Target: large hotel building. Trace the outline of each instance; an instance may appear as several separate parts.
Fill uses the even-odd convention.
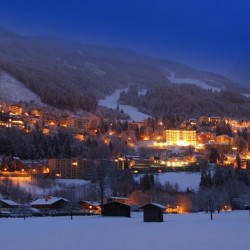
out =
[[[63,158],[59,159],[49,159],[49,167],[51,175],[59,178],[78,179],[82,179],[86,173],[88,164],[87,163],[87,159],[71,158]]]
[[[186,146],[196,146],[196,131],[194,130],[166,130],[166,143],[169,145]]]

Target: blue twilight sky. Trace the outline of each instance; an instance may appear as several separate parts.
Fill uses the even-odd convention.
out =
[[[79,40],[83,42],[132,49],[142,53],[179,61],[196,67],[200,69],[211,70],[219,72],[225,72],[242,58],[250,54],[250,0],[124,0],[0,0],[0,26],[6,27],[23,34],[56,36]]]

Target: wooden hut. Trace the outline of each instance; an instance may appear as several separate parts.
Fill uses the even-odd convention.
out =
[[[116,201],[111,201],[113,202],[109,202],[103,205],[103,209],[102,214],[104,216],[117,216],[126,217],[130,217],[130,206]]]
[[[144,222],[163,222],[163,215],[165,208],[166,210],[165,206],[162,205],[157,203],[148,203],[140,207],[140,209],[143,209],[144,218]]]

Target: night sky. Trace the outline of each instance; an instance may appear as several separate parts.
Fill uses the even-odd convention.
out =
[[[39,35],[54,36],[79,40],[85,43],[98,44],[131,49],[146,54],[182,62],[201,69],[225,73],[239,60],[250,53],[250,0],[145,0],[62,0],[7,0],[0,3],[0,25],[22,34],[29,35]]]

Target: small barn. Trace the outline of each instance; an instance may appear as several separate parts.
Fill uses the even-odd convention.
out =
[[[116,201],[111,201],[113,202],[109,202],[103,205],[103,209],[102,214],[104,216],[117,216],[126,217],[130,217],[130,206]]]
[[[162,205],[157,203],[148,203],[140,207],[140,209],[143,209],[144,221],[145,222],[163,222],[163,214],[166,208]]]

